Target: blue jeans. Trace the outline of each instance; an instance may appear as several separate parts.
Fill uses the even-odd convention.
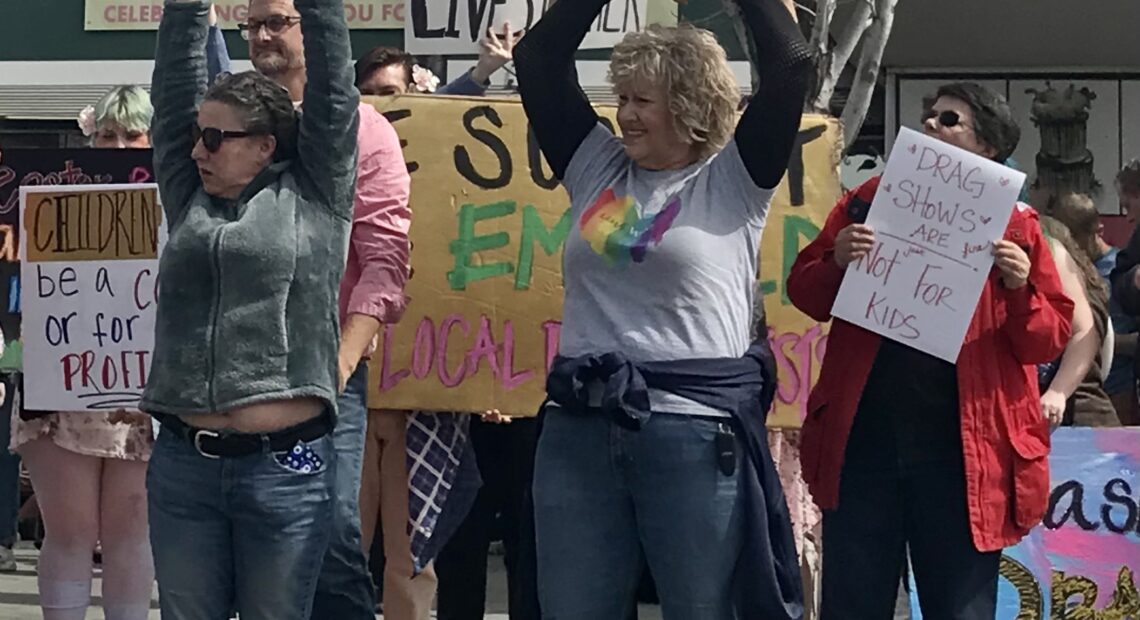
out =
[[[156,442],[147,475],[150,533],[159,588],[161,613],[164,620],[225,620],[235,608],[243,620],[308,620],[321,563],[328,542],[334,491],[335,467],[332,436],[326,435],[305,445],[323,462],[306,474],[286,462],[287,453],[263,452],[244,457],[215,459],[202,456],[190,443],[163,428]]]
[[[538,594],[544,620],[626,620],[633,606],[643,553],[657,584],[664,620],[732,620],[730,588],[742,536],[743,513],[738,501],[737,473],[743,467],[742,446],[737,442],[737,466],[730,476],[719,470],[715,440],[720,423],[714,419],[655,413],[639,431],[626,429],[602,414],[569,412],[552,406],[547,412],[538,445],[533,485],[538,569]]]
[[[375,607],[373,585],[361,539],[361,521],[359,509],[359,498],[367,416],[367,363],[362,362],[349,380],[345,391],[338,400],[339,415],[333,437],[333,446],[336,457],[336,475],[332,521],[329,527],[331,536],[321,569],[311,616],[312,620],[375,620]]]

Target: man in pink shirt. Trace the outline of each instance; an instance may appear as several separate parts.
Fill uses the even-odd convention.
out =
[[[376,336],[382,324],[398,322],[406,307],[404,289],[409,273],[410,179],[396,132],[388,121],[372,107],[361,103],[358,136],[358,167],[353,224],[345,274],[340,286],[341,337],[339,359],[341,395],[338,401],[339,416],[334,436],[337,474],[335,506],[330,543],[324,558],[312,558],[323,563],[311,615],[312,619],[362,620],[375,618],[374,592],[360,538],[359,493],[367,412],[367,360],[374,349]],[[304,49],[298,13],[291,0],[250,0],[248,22],[240,26],[249,43],[250,57],[256,69],[285,87],[299,106],[306,80]],[[406,489],[406,470],[401,485]],[[430,577],[431,585],[434,594],[434,577]]]

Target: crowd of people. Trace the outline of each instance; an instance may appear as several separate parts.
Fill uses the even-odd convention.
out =
[[[813,64],[790,0],[734,0],[755,45],[759,86],[739,114],[739,88],[715,36],[694,26],[654,27],[625,36],[609,59],[620,138],[601,122],[577,81],[573,57],[606,0],[559,1],[523,36],[488,31],[476,66],[444,85],[401,49],[379,48],[354,56],[341,0],[252,0],[242,30],[255,71],[235,73],[211,6],[203,0],[167,0],[158,34],[152,90],[118,86],[80,115],[80,126],[95,148],[151,148],[170,239],[162,256],[153,360],[139,411],[43,412],[21,408],[18,384],[6,383],[11,445],[29,471],[46,531],[38,567],[39,601],[46,620],[84,619],[90,602],[94,556],[102,555],[104,614],[110,620],[146,619],[156,580],[162,617],[174,620],[257,620],[390,618],[460,620],[484,617],[488,545],[498,536],[505,541],[512,619],[623,620],[635,616],[638,587],[650,574],[666,620],[801,619],[805,598],[790,518],[763,426],[777,380],[756,280],[761,232],[794,144]],[[1049,491],[1050,426],[1137,426],[1137,318],[1140,314],[1140,234],[1121,251],[1106,243],[1090,196],[1040,194],[1016,205],[1004,237],[992,241],[993,264],[956,365],[830,316],[845,270],[875,247],[875,231],[864,222],[880,181],[876,177],[843,196],[790,270],[786,291],[798,310],[832,326],[819,380],[811,395],[802,438],[803,477],[824,513],[822,619],[890,619],[908,558],[928,617],[978,620],[995,617],[1000,553],[1041,521]],[[359,95],[484,95],[493,74],[512,58],[523,108],[547,163],[568,194],[573,222],[563,255],[565,298],[560,344],[538,417],[514,419],[490,412],[392,411],[367,404],[368,363],[381,327],[401,320],[410,268],[411,181],[395,128]],[[1004,98],[974,83],[941,86],[921,119],[926,135],[996,162],[1007,163],[1021,132]],[[1133,222],[1140,212],[1140,162],[1132,161],[1114,179],[1123,210]],[[0,570],[10,557],[11,532],[0,531]],[[369,554],[383,555],[382,579],[374,579]]]

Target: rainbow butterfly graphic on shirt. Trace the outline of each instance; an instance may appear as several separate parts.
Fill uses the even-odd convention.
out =
[[[630,195],[618,197],[611,187],[600,194],[595,203],[582,214],[579,223],[579,229],[582,237],[596,253],[604,258],[612,265],[622,265],[631,260],[636,263],[644,262],[649,246],[659,244],[676,219],[681,207],[680,198],[674,198],[658,213],[642,217],[638,213],[636,200]]]

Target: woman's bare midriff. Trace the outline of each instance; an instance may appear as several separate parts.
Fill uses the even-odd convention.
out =
[[[262,403],[239,408],[223,413],[178,416],[183,422],[195,428],[235,431],[241,433],[267,433],[281,430],[291,427],[320,416],[325,408],[323,401],[315,398],[295,399]]]

